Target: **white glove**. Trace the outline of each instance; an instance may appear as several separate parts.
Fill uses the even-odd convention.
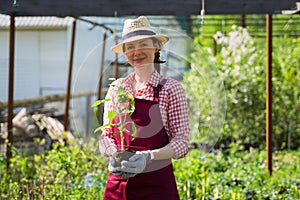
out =
[[[132,173],[128,173],[128,172],[121,171],[121,166],[117,166],[117,164],[114,158],[112,157],[110,157],[108,168],[109,171],[116,176],[122,176],[122,179],[127,179],[135,176],[137,174]]]
[[[122,174],[121,175],[123,180],[126,179],[133,177],[137,175],[136,173],[122,172]]]
[[[135,174],[143,172],[146,166],[148,158],[148,153],[143,151],[137,151],[134,155],[130,157],[128,161],[122,161],[121,164],[121,170],[124,172],[135,173]]]
[[[119,176],[122,175],[121,168],[120,166],[117,166],[117,164],[114,158],[111,156],[109,162],[108,166],[108,170],[114,174],[115,176]]]

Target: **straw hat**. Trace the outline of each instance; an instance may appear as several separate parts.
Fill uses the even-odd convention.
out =
[[[161,46],[163,46],[169,39],[169,37],[165,35],[160,34],[156,34],[153,27],[150,26],[150,22],[145,16],[141,16],[135,19],[129,19],[125,20],[123,29],[122,36],[123,41],[120,43],[112,47],[112,51],[113,51],[120,54],[124,54],[123,49],[123,44],[134,41],[147,38],[155,38],[159,41]]]

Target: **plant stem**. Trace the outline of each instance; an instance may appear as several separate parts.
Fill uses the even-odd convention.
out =
[[[124,150],[124,136],[123,131],[120,132],[121,142],[121,150]]]
[[[123,123],[121,113],[122,113],[121,106],[119,103],[118,108],[118,112],[119,118],[120,124],[119,122],[120,126],[121,127],[118,127],[120,133],[121,143],[121,150],[124,150],[124,140],[123,127]]]

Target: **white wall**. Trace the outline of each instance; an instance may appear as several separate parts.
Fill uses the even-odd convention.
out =
[[[15,74],[14,97],[16,99],[20,99],[52,94],[65,93],[67,84],[69,61],[71,41],[71,26],[67,30],[48,30],[24,31],[20,30],[16,31],[15,46]],[[73,66],[73,82],[82,63],[89,53],[101,40],[101,35],[97,36],[97,32],[93,31],[88,31],[88,28],[82,28],[79,26],[76,32],[76,36]],[[8,85],[9,39],[8,31],[0,31],[0,101],[7,101]],[[101,53],[100,51],[96,57],[89,59],[92,66],[93,70],[97,70],[99,66]],[[92,88],[89,84],[89,88],[83,88],[88,89]],[[95,71],[91,74],[95,75]],[[93,79],[97,77],[89,77]]]
[[[30,97],[37,96],[39,95],[38,91],[39,87],[38,82],[39,70],[39,66],[37,61],[39,56],[38,52],[39,44],[37,39],[40,35],[36,32],[27,31],[23,33],[17,32],[15,42],[15,65],[14,72],[15,76],[14,87],[14,99],[20,99]],[[1,45],[0,48],[1,53],[0,56],[0,78],[1,76],[0,85],[0,101],[7,101],[8,93],[8,73],[9,65],[9,44],[8,46],[9,38],[7,32],[0,32],[0,43],[5,45]]]
[[[45,31],[39,32],[39,38],[35,38],[39,41],[39,57],[37,60],[39,63],[40,72],[38,77],[39,79],[39,87],[41,92],[40,95],[48,95],[53,94],[64,93],[66,89],[67,79],[68,65],[67,38],[67,32],[63,30],[59,31]]]
[[[0,31],[0,101],[6,101],[7,99],[8,77],[8,55],[9,51],[8,46],[8,32]]]

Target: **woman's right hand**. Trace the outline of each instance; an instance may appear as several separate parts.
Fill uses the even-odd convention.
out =
[[[117,162],[115,160],[112,156],[109,157],[109,161],[108,168],[109,172],[113,173],[115,176],[121,176],[122,174],[121,167],[119,166],[117,166]]]

